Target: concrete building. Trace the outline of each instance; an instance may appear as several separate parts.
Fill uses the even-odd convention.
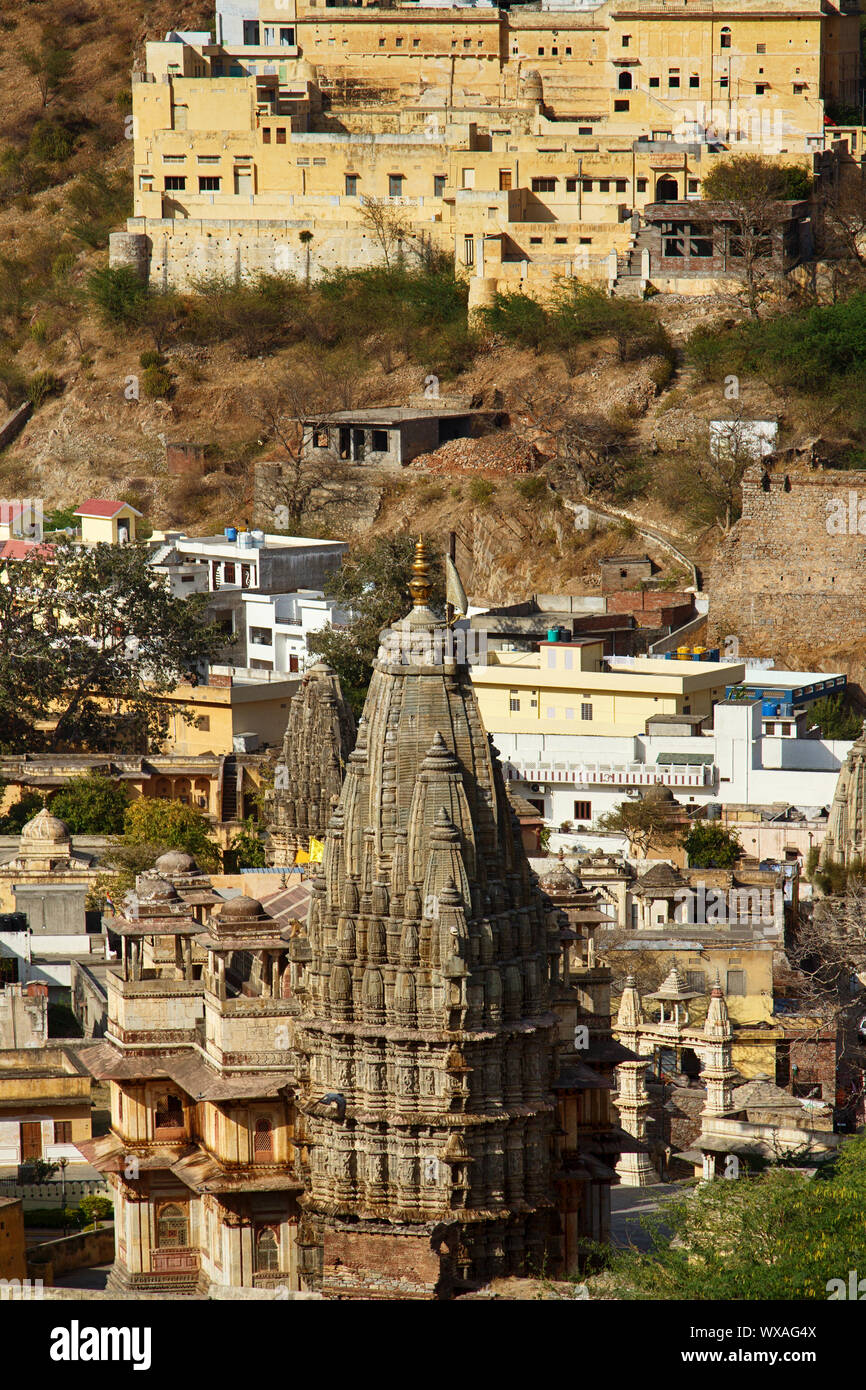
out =
[[[92,545],[103,543],[122,544],[136,541],[136,523],[143,514],[127,503],[109,499],[93,498],[82,502],[73,514],[81,519],[81,540],[83,544]]]
[[[491,427],[495,418],[490,412],[438,407],[432,399],[424,410],[407,407],[383,407],[332,412],[323,420],[301,420],[304,457],[326,461],[329,456],[356,464],[364,463],[380,467],[404,467],[417,457],[433,451],[449,440],[475,437]]]
[[[42,1158],[52,1163],[65,1158],[73,1170],[84,1162],[77,1145],[91,1136],[91,1079],[63,1046],[55,1045],[0,1050],[0,1167],[12,1167]]]
[[[247,659],[250,670],[264,670],[287,675],[303,672],[318,659],[309,649],[309,636],[327,627],[343,627],[351,621],[352,614],[327,597],[319,590],[301,589],[289,594],[244,593],[243,597]]]
[[[690,260],[654,255],[640,244],[642,215],[664,203],[694,207],[707,171],[731,152],[759,152],[808,169],[840,139],[863,141],[860,128],[841,130],[824,122],[828,107],[858,102],[859,63],[858,14],[847,5],[803,0],[795,27],[779,5],[739,0],[723,15],[643,0],[625,12],[615,2],[550,8],[383,6],[320,7],[302,0],[218,4],[214,33],[174,33],[146,47],[145,71],[133,75],[133,110],[136,122],[134,216],[112,242],[112,264],[130,264],[155,285],[189,285],[197,276],[287,272],[306,278],[332,265],[359,266],[380,262],[382,245],[364,215],[364,197],[399,207],[405,240],[447,252],[470,281],[472,304],[487,303],[495,291],[572,275],[607,286],[644,271],[659,288],[703,293],[707,284]],[[712,249],[704,267],[722,272]]]

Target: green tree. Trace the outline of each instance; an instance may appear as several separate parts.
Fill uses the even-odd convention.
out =
[[[843,693],[837,695],[825,697],[814,702],[810,710],[810,719],[818,725],[824,738],[841,740],[856,739],[863,730],[863,719],[851,706]]]
[[[326,584],[327,593],[356,615],[346,628],[329,627],[309,637],[310,648],[331,665],[339,675],[344,696],[358,718],[362,711],[382,630],[407,613],[411,606],[408,585],[411,577],[416,541],[410,536],[397,536],[358,546]],[[433,544],[428,544],[432,582],[431,605],[437,612],[444,609],[444,575],[441,560]]]
[[[166,736],[171,711],[164,697],[218,654],[225,639],[215,625],[204,622],[204,597],[174,598],[149,566],[147,552],[142,545],[84,547],[58,541],[49,553],[37,549],[7,570],[0,591],[0,741],[13,747],[92,748],[103,750],[119,739],[159,746]],[[42,732],[46,721],[54,723],[50,735]]]
[[[19,50],[19,58],[24,69],[31,74],[37,84],[42,107],[46,107],[57,94],[70,70],[72,62],[72,53],[63,47],[49,28],[43,28],[38,47],[34,48],[27,47]]]
[[[35,816],[43,807],[45,803],[43,796],[36,792],[25,792],[20,797],[18,801],[12,804],[5,815],[0,818],[0,834],[10,836],[19,835],[25,824]]]
[[[123,266],[112,268],[102,268],[91,273],[88,284],[91,297],[101,316],[110,325],[116,327],[128,327],[140,325],[146,313],[148,296],[147,289],[132,267]]]
[[[72,778],[56,795],[51,804],[52,813],[65,822],[72,834],[113,835],[123,832],[125,814],[129,801],[124,785],[114,778],[95,770],[83,776]]]
[[[630,848],[637,849],[640,857],[646,857],[651,847],[659,848],[670,843],[674,832],[673,817],[676,813],[676,807],[672,808],[669,802],[643,797],[635,801],[623,801],[609,812],[598,817],[596,824],[601,833],[622,833],[626,835]]]
[[[682,842],[687,853],[689,866],[695,868],[729,868],[736,864],[743,854],[741,845],[735,833],[726,829],[717,822],[702,820],[695,823],[689,830]]]
[[[243,829],[234,836],[229,846],[229,851],[234,857],[238,868],[262,868],[266,866],[266,859],[265,850],[258,825],[253,817],[247,817],[243,824]]]
[[[606,1255],[609,1265],[607,1295],[624,1299],[709,1301],[726,1300],[822,1300],[847,1297],[848,1272],[862,1263],[862,1228],[858,1216],[866,1202],[866,1135],[846,1140],[837,1159],[812,1177],[793,1166],[774,1166],[758,1176],[744,1173],[736,1180],[714,1180],[668,1203],[656,1217],[645,1220],[652,1246],[646,1254],[630,1250]],[[815,1158],[806,1153],[777,1155],[780,1165],[799,1164],[815,1166]]]
[[[148,851],[155,849],[154,859],[168,849],[180,849],[193,856],[200,867],[206,870],[218,870],[221,859],[219,847],[210,835],[210,822],[201,812],[184,803],[161,798],[141,797],[132,802],[127,808],[124,817],[123,845],[130,847],[147,847]]]

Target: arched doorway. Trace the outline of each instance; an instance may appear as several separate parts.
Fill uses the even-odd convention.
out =
[[[632,90],[632,76],[630,72],[626,70],[619,74],[618,83],[618,89],[621,91],[628,91]]]
[[[658,202],[678,201],[678,188],[676,179],[666,175],[658,177],[656,185],[656,195],[655,200]]]

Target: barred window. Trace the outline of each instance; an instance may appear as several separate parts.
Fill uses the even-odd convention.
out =
[[[157,1232],[157,1243],[159,1248],[185,1248],[189,1244],[187,1216],[183,1207],[172,1203],[162,1208],[159,1214]]]
[[[167,1094],[157,1098],[155,1114],[155,1130],[182,1128],[184,1124],[183,1105],[179,1095]]]
[[[264,1160],[269,1159],[273,1156],[273,1135],[271,1122],[266,1118],[261,1118],[256,1121],[254,1135],[254,1154],[256,1159]]]
[[[265,1227],[259,1230],[256,1239],[256,1270],[260,1273],[275,1273],[279,1271],[279,1247],[276,1232],[270,1227]]]

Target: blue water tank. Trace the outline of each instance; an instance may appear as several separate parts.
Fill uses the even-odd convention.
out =
[[[560,631],[559,627],[550,627],[548,629],[547,638],[548,642],[556,642],[560,640]]]
[[[232,526],[224,528],[224,535],[227,541],[233,542],[237,540],[237,528]]]

